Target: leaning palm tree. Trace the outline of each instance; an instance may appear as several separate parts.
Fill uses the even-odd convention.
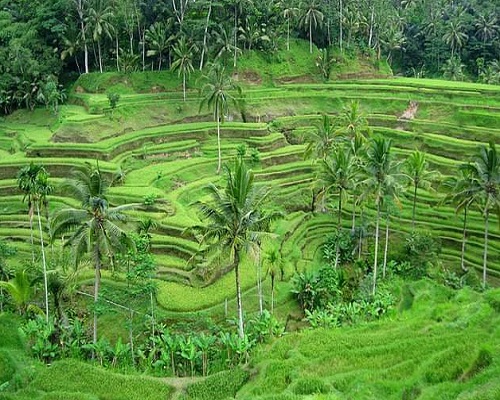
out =
[[[174,61],[171,66],[172,70],[177,70],[180,77],[182,74],[183,82],[183,97],[184,103],[186,100],[186,77],[189,77],[190,73],[194,71],[193,60],[194,55],[197,51],[196,45],[187,42],[185,36],[181,36],[177,44],[173,46]]]
[[[114,207],[110,206],[106,197],[109,185],[99,168],[94,168],[89,165],[85,167],[72,172],[72,177],[62,183],[62,190],[70,195],[80,202],[80,207],[62,209],[57,212],[51,222],[52,238],[69,232],[72,236],[63,244],[72,246],[75,263],[78,263],[84,254],[89,254],[93,261],[95,269],[94,294],[94,306],[98,304],[101,275],[101,269],[111,258],[114,250],[122,249],[130,243],[126,233],[117,223],[125,222],[126,218],[123,212],[133,205],[125,205]],[[93,342],[97,343],[97,310],[94,308],[93,335]]]
[[[27,200],[29,211],[31,235],[31,242],[33,247],[33,233],[32,222],[34,210],[36,207],[38,222],[42,259],[42,263],[44,282],[45,306],[45,311],[46,321],[48,321],[49,317],[48,284],[45,251],[44,245],[40,211],[41,205],[46,205],[47,196],[51,192],[53,188],[48,182],[48,173],[42,165],[34,164],[32,161],[29,166],[22,167],[18,174],[18,186],[24,193],[23,201]],[[34,262],[34,254],[33,259]]]
[[[374,258],[372,294],[375,294],[376,288],[379,239],[379,232],[381,213],[384,200],[389,197],[397,198],[397,166],[392,158],[391,149],[391,140],[383,138],[375,138],[371,140],[367,153],[366,168],[366,177],[363,183],[366,189],[366,194],[373,195],[377,211],[376,218],[375,243]]]
[[[437,178],[437,171],[429,171],[425,153],[415,150],[407,159],[403,165],[404,175],[413,189],[412,223],[412,228],[414,228],[416,211],[417,193],[418,188],[428,189],[432,188],[432,184]]]
[[[475,159],[473,163],[468,164],[463,167],[472,178],[474,182],[473,188],[475,189],[476,194],[480,196],[481,200],[481,206],[485,220],[484,241],[483,264],[483,289],[486,285],[487,271],[488,249],[489,217],[492,212],[497,214],[500,222],[500,159],[497,153],[495,144],[491,141],[488,147],[481,147],[479,154]]]
[[[227,176],[226,188],[222,190],[211,184],[207,188],[211,197],[211,203],[199,203],[201,214],[208,224],[193,227],[193,230],[201,234],[201,243],[207,243],[211,247],[228,250],[233,260],[235,276],[238,319],[238,332],[240,337],[244,337],[244,328],[240,278],[240,263],[243,252],[251,249],[255,251],[258,244],[269,228],[269,216],[263,211],[262,206],[268,195],[266,187],[257,187],[254,183],[254,173],[248,169],[242,158],[236,158],[233,169],[226,168]]]
[[[226,113],[228,113],[230,102],[237,107],[239,107],[238,99],[231,94],[235,89],[240,96],[241,94],[241,88],[233,82],[230,76],[226,74],[225,68],[219,64],[213,64],[209,71],[208,75],[204,77],[206,81],[201,90],[202,98],[199,110],[206,106],[213,111],[213,117],[217,124],[218,163],[217,170],[217,174],[220,173],[222,162],[220,136],[220,125],[224,122]]]

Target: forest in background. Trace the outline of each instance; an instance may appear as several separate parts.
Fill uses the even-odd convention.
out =
[[[246,50],[256,50],[271,60],[279,49],[287,49],[291,38],[308,39],[311,53],[315,46],[326,51],[321,53],[328,63],[340,62],[345,54],[362,54],[373,59],[387,59],[395,74],[417,77],[443,77],[454,80],[466,79],[488,83],[500,83],[500,21],[500,3],[482,0],[361,0],[309,0],[303,1],[255,0],[27,0],[12,1],[1,0],[0,7],[0,110],[6,115],[18,107],[32,109],[37,105],[64,101],[65,97],[62,84],[73,81],[78,75],[85,72],[158,70],[171,68],[177,59],[188,60],[197,69],[210,62],[218,61],[232,68],[237,67],[239,55]]]

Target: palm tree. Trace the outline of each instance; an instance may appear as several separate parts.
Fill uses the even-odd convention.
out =
[[[335,145],[338,139],[338,134],[330,117],[326,114],[324,114],[320,124],[316,125],[315,130],[310,133],[307,139],[307,146],[304,153],[305,158],[313,157],[316,159],[325,160]]]
[[[38,314],[44,312],[35,305],[30,303],[33,298],[34,294],[32,283],[26,271],[24,270],[19,270],[12,279],[6,282],[4,281],[0,281],[0,287],[8,292],[21,315],[25,315],[27,311],[32,311]]]
[[[89,14],[87,20],[88,24],[92,27],[92,37],[95,42],[97,42],[98,50],[98,61],[100,72],[103,73],[103,67],[101,45],[101,40],[104,35],[111,39],[114,28],[111,21],[115,17],[112,8],[104,3],[103,0],[94,0],[89,9]]]
[[[122,249],[130,243],[125,232],[116,222],[125,222],[126,218],[123,212],[133,205],[125,205],[114,207],[110,206],[106,196],[109,185],[99,168],[94,168],[88,165],[81,169],[73,171],[72,178],[66,180],[62,186],[62,190],[68,193],[81,203],[80,208],[69,208],[58,210],[51,222],[51,232],[53,237],[70,232],[71,236],[64,244],[72,246],[76,264],[85,253],[89,254],[94,262],[95,271],[94,294],[94,306],[98,305],[101,274],[101,269],[106,262],[110,260],[113,250]],[[97,343],[97,310],[94,308],[93,335],[93,342]]]
[[[147,57],[154,56],[158,56],[158,70],[161,70],[163,54],[169,47],[169,39],[167,36],[167,29],[165,24],[161,22],[156,22],[146,30],[145,35],[145,39],[148,44],[149,48],[147,52]]]
[[[300,18],[300,25],[305,28],[307,28],[309,33],[310,48],[310,52],[312,55],[313,29],[321,28],[323,23],[324,15],[321,11],[319,5],[316,0],[307,0],[301,4],[301,8],[302,14]]]
[[[465,164],[459,168],[460,175],[457,177],[453,177],[446,180],[443,183],[445,187],[450,189],[450,193],[445,197],[444,202],[452,201],[455,205],[455,211],[457,213],[463,210],[463,224],[462,235],[461,258],[461,269],[464,271],[468,270],[465,266],[465,251],[467,236],[467,222],[468,212],[471,206],[479,201],[478,195],[478,184],[473,178],[470,168]]]
[[[172,70],[178,70],[178,75],[183,77],[183,95],[184,103],[186,100],[186,76],[190,76],[190,73],[194,71],[193,62],[193,57],[197,50],[196,45],[187,43],[185,37],[186,36],[181,36],[178,42],[173,48],[174,57],[174,61],[171,66]]]
[[[483,289],[486,285],[487,270],[489,219],[490,213],[495,212],[498,216],[500,225],[500,159],[497,153],[495,144],[491,141],[488,147],[481,147],[479,154],[475,159],[473,163],[462,166],[473,179],[472,188],[477,195],[481,197],[481,205],[485,221],[484,240],[483,265]]]
[[[207,221],[207,226],[194,226],[194,230],[202,234],[201,242],[209,244],[229,251],[234,261],[238,316],[238,332],[240,337],[244,338],[243,314],[239,271],[241,256],[245,250],[254,249],[256,245],[265,234],[265,230],[269,227],[269,217],[262,211],[262,205],[268,195],[267,188],[254,186],[254,173],[247,168],[243,159],[238,157],[235,161],[233,169],[226,167],[227,179],[225,190],[221,190],[212,184],[207,187],[212,201],[208,203],[200,203],[199,207],[203,216]]]
[[[500,28],[497,22],[497,18],[493,15],[488,18],[483,15],[479,15],[474,25],[476,29],[476,33],[475,36],[482,41],[483,45],[483,59],[486,52],[487,43],[491,41],[496,35]]]
[[[337,193],[338,199],[338,215],[337,228],[340,234],[342,227],[342,205],[347,196],[347,192],[353,189],[359,175],[359,171],[356,164],[353,156],[349,149],[345,147],[338,147],[333,152],[331,157],[323,161],[323,168],[321,177],[326,193],[333,191]],[[339,250],[337,241],[335,267],[337,269],[338,262]]]
[[[356,140],[361,142],[367,138],[369,133],[368,124],[367,120],[364,114],[360,109],[359,101],[351,101],[348,105],[343,107],[342,111],[337,118],[336,122],[340,127],[340,132],[344,133],[351,141]]]
[[[51,193],[53,188],[48,182],[48,173],[42,165],[34,164],[32,161],[29,166],[22,167],[18,174],[18,186],[24,193],[23,201],[27,200],[29,209],[31,236],[31,242],[33,247],[33,233],[32,220],[35,207],[37,212],[39,230],[42,259],[42,264],[44,280],[45,308],[46,319],[48,322],[49,316],[48,287],[46,262],[40,211],[41,205],[46,205],[46,196]],[[33,262],[34,260],[34,252],[33,254]]]
[[[458,18],[451,21],[445,25],[446,31],[443,35],[443,39],[445,43],[449,45],[451,49],[451,58],[453,58],[455,54],[456,50],[460,49],[464,45],[468,38],[466,31],[466,27],[463,22]]]
[[[417,191],[418,188],[429,189],[437,176],[436,171],[429,171],[425,153],[416,150],[409,156],[403,165],[404,175],[413,188],[412,224],[412,228],[414,228],[416,211]]]
[[[265,255],[265,260],[268,265],[268,273],[271,279],[271,314],[273,313],[274,309],[275,287],[276,277],[279,271],[282,281],[284,277],[284,261],[281,255],[279,248],[275,247],[269,250]]]
[[[283,3],[285,8],[283,10],[283,17],[286,19],[287,23],[287,51],[291,50],[290,49],[290,22],[297,17],[299,10],[297,7],[294,7],[289,4],[289,2],[285,1]]]
[[[224,122],[225,116],[228,112],[229,108],[229,102],[233,103],[237,108],[239,106],[237,98],[232,95],[230,91],[236,90],[239,95],[241,95],[241,88],[232,81],[231,77],[226,74],[224,67],[219,64],[213,64],[207,76],[204,77],[206,82],[201,89],[201,93],[203,97],[200,104],[200,111],[206,105],[213,113],[213,117],[217,124],[218,161],[217,174],[220,173],[222,161],[221,155],[220,132],[220,124]]]
[[[396,193],[396,164],[392,161],[391,146],[391,140],[383,138],[375,138],[371,140],[367,153],[366,168],[366,178],[363,183],[365,185],[367,194],[373,195],[375,199],[375,203],[377,210],[376,218],[375,245],[372,294],[375,294],[376,289],[379,237],[379,232],[381,212],[384,198],[389,197],[397,198]]]

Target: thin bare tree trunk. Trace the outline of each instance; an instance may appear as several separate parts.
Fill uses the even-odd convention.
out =
[[[95,271],[94,294],[94,300],[93,323],[93,343],[96,344],[98,339],[98,323],[97,318],[98,320],[97,310],[96,310],[99,298],[99,293],[101,273],[100,271],[101,267],[100,252],[98,248],[95,251]]]
[[[208,32],[208,27],[212,9],[212,1],[210,1],[209,6],[209,10],[207,16],[205,28],[204,32],[203,43],[202,54],[201,54],[199,70],[201,71],[203,67],[204,63],[204,58],[206,47],[207,38]]]
[[[50,321],[49,320],[49,314],[48,291],[48,284],[47,273],[45,253],[44,247],[43,234],[41,222],[40,211],[39,203],[37,201],[37,211],[39,230],[40,235],[40,239],[42,258],[43,273],[44,279],[45,302],[46,322]]]
[[[485,216],[485,222],[484,243],[483,264],[483,273],[482,286],[484,290],[486,286],[487,270],[488,247],[488,242],[489,220],[489,211],[490,210],[486,209]]]
[[[465,262],[464,255],[465,257],[466,237],[467,211],[467,207],[464,208],[464,213],[463,232],[462,242],[461,255],[461,269],[466,272]]]
[[[378,255],[379,235],[380,213],[380,200],[377,200],[377,217],[376,222],[375,243],[374,258],[373,279],[372,294],[375,295],[376,291],[377,273]]]
[[[217,133],[218,151],[218,161],[217,174],[220,174],[221,168],[221,162],[222,164],[221,155],[221,150],[220,131],[220,116],[217,116]]]
[[[386,274],[387,256],[388,251],[389,235],[389,230],[390,216],[391,215],[387,214],[386,219],[386,223],[385,242],[384,252],[383,271],[383,278],[385,279]]]
[[[240,257],[238,247],[235,250],[234,263],[235,261],[235,278],[236,282],[237,300],[238,324],[238,334],[240,338],[244,338],[244,334],[243,311],[242,306],[241,289],[240,284],[239,267]]]

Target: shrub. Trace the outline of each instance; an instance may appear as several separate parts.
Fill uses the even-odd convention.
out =
[[[209,400],[220,400],[228,398],[234,398],[237,392],[241,387],[249,378],[249,373],[240,368],[235,368],[228,371],[224,371],[208,377],[202,381],[194,383],[188,386],[186,391],[187,395],[186,399]]]
[[[337,244],[338,246],[338,265],[345,264],[354,261],[355,242],[354,238],[350,231],[346,230],[337,230],[333,233],[328,235],[326,240],[322,248],[323,257],[329,265],[334,266],[337,255]]]

